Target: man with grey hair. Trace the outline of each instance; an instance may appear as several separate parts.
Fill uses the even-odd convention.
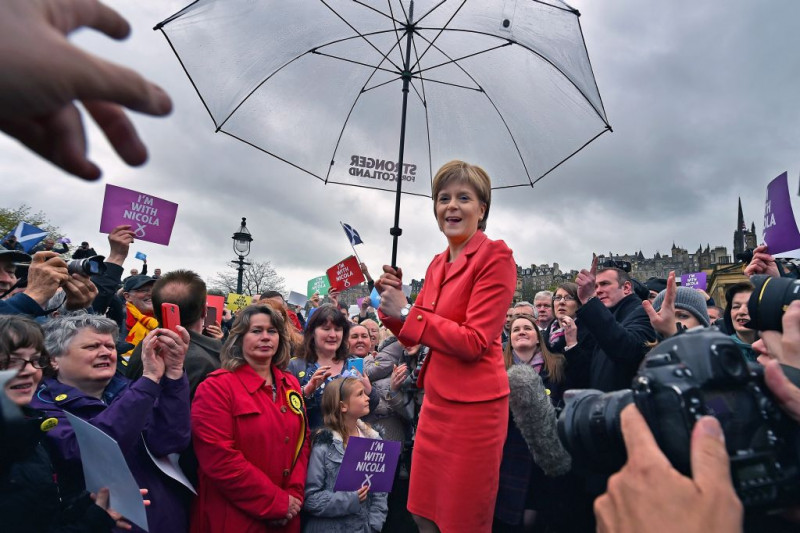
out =
[[[540,331],[545,332],[547,331],[554,320],[554,315],[552,302],[553,298],[553,292],[545,290],[537,293],[534,297],[534,307],[536,311],[536,320]]]
[[[513,309],[513,315],[526,314],[536,317],[534,307],[534,305],[529,302],[525,301],[521,301],[514,304]],[[509,327],[510,329],[510,322]]]

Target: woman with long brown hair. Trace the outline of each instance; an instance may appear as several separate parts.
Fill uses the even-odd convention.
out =
[[[195,533],[235,533],[271,531],[300,532],[299,512],[302,506],[309,453],[308,430],[300,386],[295,377],[286,371],[290,356],[285,326],[280,312],[267,305],[251,305],[239,312],[221,354],[222,368],[210,374],[198,388],[192,406],[192,436],[199,467],[198,494],[193,511],[191,531]]]

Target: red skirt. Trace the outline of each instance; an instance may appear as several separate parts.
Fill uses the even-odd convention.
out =
[[[408,502],[408,511],[433,521],[443,533],[490,532],[499,481],[499,473],[509,414],[508,398],[472,403],[452,402],[437,395],[432,387],[425,393],[414,444]]]

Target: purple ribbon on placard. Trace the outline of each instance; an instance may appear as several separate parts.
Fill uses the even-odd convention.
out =
[[[164,245],[168,245],[178,209],[178,204],[150,195],[128,189],[107,184],[106,188],[100,228],[102,233],[111,233],[116,226],[129,224],[137,239],[148,241]]]
[[[355,491],[368,484],[372,492],[391,492],[395,472],[400,454],[402,450],[402,443],[398,441],[349,437],[345,452],[334,488],[335,491]]]
[[[763,237],[772,255],[795,250],[800,248],[800,234],[793,211],[789,195],[787,171],[768,183],[764,217],[764,228]]]

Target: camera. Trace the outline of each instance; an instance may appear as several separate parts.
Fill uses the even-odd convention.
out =
[[[602,268],[617,268],[622,270],[630,274],[632,267],[630,261],[623,261],[619,260],[607,259],[599,265]]]
[[[750,279],[755,288],[748,303],[750,321],[747,325],[748,328],[763,331],[769,330],[782,332],[782,317],[787,308],[792,301],[800,299],[800,280],[780,277],[772,277],[764,275],[753,275]]]
[[[605,394],[595,390],[574,390],[565,392],[565,405],[558,419],[559,438],[572,455],[574,464],[590,470],[611,473],[620,469],[627,458],[621,430],[620,413],[625,406],[633,402],[645,418],[659,446],[675,468],[687,476],[691,474],[690,449],[691,432],[696,420],[705,415],[712,415],[719,420],[724,432],[734,488],[746,508],[773,509],[800,502],[800,426],[781,411],[764,382],[762,367],[748,363],[732,339],[713,328],[696,328],[665,340],[647,355],[630,389]],[[800,386],[800,370],[784,366],[784,372],[793,383]]]
[[[105,257],[100,255],[96,255],[89,257],[70,261],[68,265],[68,271],[69,275],[76,274],[87,276],[102,274],[106,272],[106,266],[104,263]]]

